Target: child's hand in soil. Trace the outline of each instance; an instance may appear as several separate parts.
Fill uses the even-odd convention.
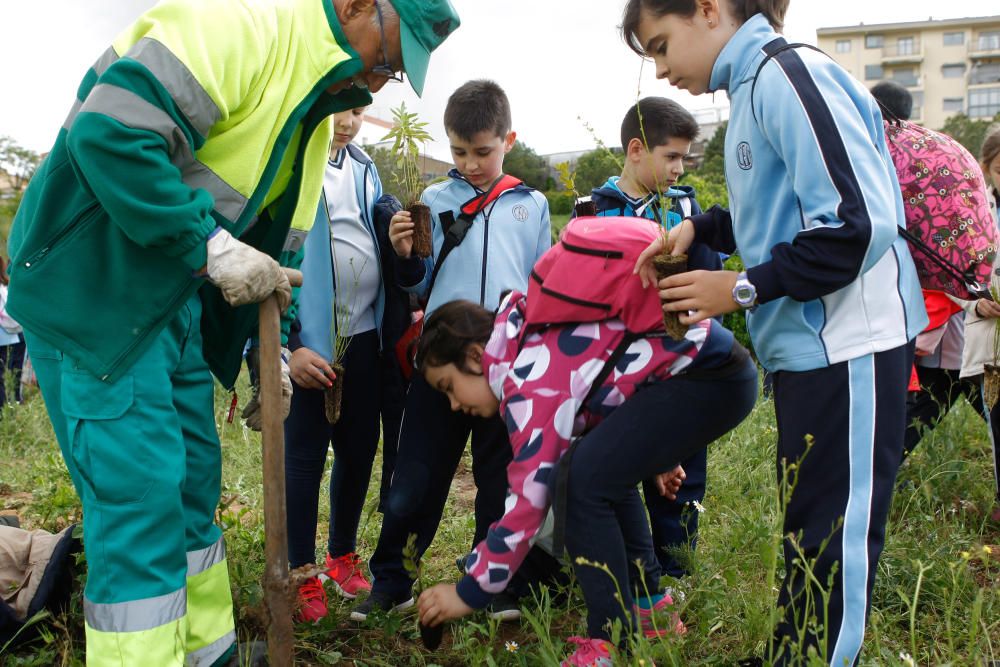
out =
[[[672,228],[666,236],[660,235],[642,252],[636,262],[633,273],[640,275],[644,288],[651,284],[655,284],[657,280],[657,275],[652,263],[653,258],[666,248],[670,248],[670,254],[676,256],[687,252],[694,239],[694,223],[689,219],[684,219],[681,223]]]
[[[304,388],[317,389],[323,390],[332,385],[332,380],[336,378],[336,374],[331,366],[323,357],[306,347],[300,347],[293,352],[289,362],[290,374],[295,383]]]
[[[460,618],[472,613],[474,609],[470,607],[458,596],[455,584],[438,584],[424,591],[419,597],[418,606],[420,622],[424,625],[433,627],[449,620]]]
[[[654,479],[658,490],[660,494],[670,500],[676,500],[676,494],[686,477],[686,473],[679,464],[677,467],[670,471],[656,475]]]
[[[413,234],[414,224],[411,220],[411,216],[408,210],[402,210],[395,213],[390,220],[389,235],[390,241],[397,256],[404,258],[410,257],[412,251],[413,241]]]
[[[663,302],[663,310],[668,312],[673,311],[681,313],[679,319],[682,324],[690,325],[709,318],[739,310],[740,306],[735,301],[732,293],[739,274],[733,271],[712,271],[698,270],[666,277],[658,283],[659,295]]]

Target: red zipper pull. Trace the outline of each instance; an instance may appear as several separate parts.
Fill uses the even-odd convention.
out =
[[[232,393],[232,397],[228,412],[226,421],[230,424],[233,423],[234,417],[238,402],[238,398],[235,388]]]

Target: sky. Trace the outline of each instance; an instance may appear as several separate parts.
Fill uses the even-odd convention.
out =
[[[404,102],[426,122],[435,142],[426,149],[430,154],[447,160],[447,142],[441,121],[448,94],[470,78],[491,78],[504,87],[511,101],[514,129],[524,143],[540,154],[589,149],[599,140],[614,147],[623,113],[641,95],[671,96],[692,111],[727,107],[725,94],[692,96],[655,79],[654,70],[626,47],[617,31],[625,0],[452,0],[462,19],[462,26],[433,54],[423,99],[417,98],[407,84],[388,84],[376,97],[370,112],[389,121],[392,109]],[[38,152],[47,151],[71,106],[82,75],[124,27],[155,2],[151,0],[0,0],[0,62],[4,63],[0,102],[0,136],[7,135],[23,146]],[[999,13],[994,0],[910,0],[901,3],[882,0],[791,0],[784,31],[789,41],[816,43],[816,28],[851,25],[990,15]]]

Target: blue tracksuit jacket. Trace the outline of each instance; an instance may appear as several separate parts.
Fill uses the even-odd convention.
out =
[[[731,211],[715,208],[695,219],[696,239],[724,252],[739,251],[762,304],[748,316],[748,326],[759,359],[768,370],[806,371],[897,347],[914,338],[927,323],[913,261],[896,228],[905,224],[899,185],[886,147],[880,110],[866,89],[827,56],[807,49],[788,49],[770,60],[759,74],[751,108],[751,86],[766,45],[779,37],[762,14],[748,20],[721,51],[711,74],[710,90],[727,90],[732,105],[725,145],[725,166]]]
[[[435,259],[442,248],[444,237],[440,216],[445,211],[453,212],[457,218],[461,206],[481,192],[453,169],[448,180],[429,186],[420,197],[431,210],[433,256],[423,261],[417,258],[397,259],[397,278],[402,288],[428,300],[425,311],[427,316],[439,305],[455,299],[464,299],[475,302],[490,310],[496,310],[502,293],[511,290],[526,291],[528,277],[535,262],[551,246],[551,235],[548,202],[540,192],[523,185],[504,192],[481,213],[475,219],[462,243],[451,252],[442,265],[431,293],[427,294]]]

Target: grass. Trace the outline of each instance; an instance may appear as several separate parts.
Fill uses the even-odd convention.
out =
[[[881,562],[861,665],[987,665],[1000,658],[1000,530],[987,519],[994,494],[986,427],[963,402],[922,443],[902,472],[892,509],[886,550]],[[684,638],[639,644],[633,661],[654,659],[657,665],[733,665],[740,658],[765,652],[772,622],[775,571],[780,582],[779,528],[780,512],[776,502],[774,463],[775,430],[771,403],[762,401],[740,427],[710,448],[708,494],[704,502],[698,551],[691,555],[696,575],[681,584],[688,595],[681,613],[689,629]],[[346,620],[351,606],[330,591],[331,613],[320,625],[296,627],[298,664],[415,665],[555,665],[565,654],[564,637],[583,632],[583,605],[577,590],[565,607],[544,597],[527,606],[521,624],[497,624],[480,615],[450,625],[441,648],[432,655],[422,651],[412,616],[373,617],[361,628]],[[42,401],[36,394],[21,406],[5,407],[0,425],[0,507],[17,510],[25,527],[56,530],[79,518],[80,508],[51,432]],[[263,538],[259,435],[224,421],[229,398],[220,391],[215,405],[224,449],[223,495],[218,516],[225,531],[240,637],[265,635],[253,611],[262,602]],[[469,460],[464,460],[437,537],[423,562],[423,577],[428,583],[456,579],[454,558],[467,550],[473,532]],[[0,651],[0,665],[83,665],[84,657],[79,591],[69,612],[38,624],[41,634],[27,645]],[[368,557],[378,536],[377,477],[372,480],[359,537],[359,553]],[[323,490],[318,544],[325,543],[328,500]]]

